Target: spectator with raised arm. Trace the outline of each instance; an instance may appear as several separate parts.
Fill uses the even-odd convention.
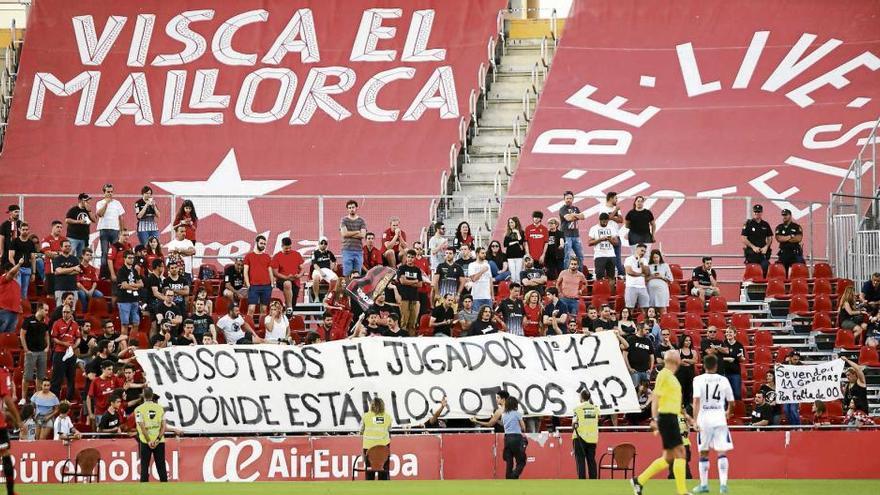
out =
[[[140,244],[146,246],[150,237],[159,237],[159,230],[158,222],[161,216],[160,211],[153,197],[153,189],[149,186],[144,186],[141,191],[141,198],[135,202],[134,208],[137,219],[137,235]]]

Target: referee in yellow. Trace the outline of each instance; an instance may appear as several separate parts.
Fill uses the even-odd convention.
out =
[[[664,355],[664,367],[658,374],[653,392],[651,430],[659,431],[662,441],[664,454],[653,462],[636,478],[632,478],[631,482],[635,495],[641,495],[645,484],[655,475],[667,469],[672,466],[677,495],[687,495],[686,480],[686,455],[680,430],[678,417],[681,410],[682,400],[681,386],[675,375],[680,363],[680,357],[677,350],[669,350]]]
[[[149,482],[150,468],[151,456],[155,461],[157,473],[161,482],[168,482],[167,476],[165,450],[165,434],[167,426],[165,420],[163,407],[154,401],[154,394],[151,388],[144,388],[142,394],[144,403],[138,406],[135,410],[139,448],[140,466],[140,482]]]
[[[581,403],[575,407],[572,420],[573,432],[572,436],[573,442],[573,447],[577,473],[579,479],[586,479],[587,467],[590,479],[597,479],[596,448],[598,440],[598,423],[601,409],[590,401],[590,392],[584,388],[580,393]]]
[[[364,415],[361,430],[361,434],[363,438],[363,454],[365,467],[370,468],[368,452],[370,448],[377,446],[386,445],[390,447],[391,440],[390,433],[390,429],[392,425],[392,418],[385,410],[384,401],[380,398],[374,397],[371,403],[369,411]],[[388,459],[385,463],[381,471],[378,472],[378,480],[389,480],[389,470],[390,454]],[[375,480],[376,475],[375,471],[365,472],[366,480]]]

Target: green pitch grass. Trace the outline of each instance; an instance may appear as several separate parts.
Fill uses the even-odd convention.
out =
[[[389,483],[341,482],[203,483],[178,483],[141,485],[134,483],[111,483],[67,485],[16,485],[18,495],[141,495],[243,495],[247,494],[270,495],[501,495],[575,495],[579,494],[598,495],[628,495],[633,493],[627,480],[492,480],[488,481],[394,481]],[[729,483],[730,495],[826,495],[830,493],[842,495],[880,495],[880,480],[734,480]],[[673,482],[665,480],[654,480],[646,486],[645,495],[675,495]],[[710,483],[711,493],[718,494],[718,484]],[[688,488],[693,488],[693,483],[689,481]]]

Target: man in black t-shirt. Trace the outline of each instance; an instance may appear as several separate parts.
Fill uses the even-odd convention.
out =
[[[89,203],[92,197],[86,193],[80,193],[78,196],[78,203],[67,211],[65,218],[65,222],[67,225],[67,237],[71,242],[73,250],[75,256],[81,257],[84,249],[88,244],[90,225],[97,222],[93,212]]]
[[[523,302],[521,298],[521,286],[517,283],[511,283],[509,288],[510,292],[509,297],[499,302],[496,311],[501,317],[506,328],[506,332],[512,335],[524,336],[523,322],[525,314],[525,310]]]
[[[144,278],[144,288],[140,293],[141,303],[144,304],[147,310],[151,315],[155,313],[156,307],[164,297],[162,291],[162,277],[164,269],[164,262],[160,259],[153,259],[149,270]]]
[[[715,355],[720,361],[722,357],[721,349],[724,348],[721,341],[716,340],[717,327],[710,325],[707,329],[705,334],[702,338],[700,343],[701,357],[703,359],[709,355]]]
[[[469,265],[473,262],[477,260],[468,244],[462,244],[460,247],[459,255],[458,259],[455,260],[455,264],[459,266],[466,275]]]
[[[155,317],[158,325],[160,326],[164,323],[170,323],[172,331],[176,331],[176,329],[183,321],[184,313],[174,301],[174,292],[170,289],[164,290],[164,299],[157,307]]]
[[[418,318],[420,306],[418,292],[424,282],[422,271],[414,264],[416,255],[416,251],[411,249],[406,252],[405,258],[405,262],[398,267],[397,274],[398,281],[397,285],[401,298],[400,304],[401,316],[401,327],[405,329],[411,336],[415,336],[418,324]]]
[[[22,299],[26,299],[30,283],[36,275],[36,258],[37,248],[34,243],[30,240],[30,229],[28,222],[21,222],[19,226],[19,235],[11,240],[9,244],[7,261],[11,267],[22,261],[18,274],[18,281],[20,286]]]
[[[617,324],[611,320],[611,309],[607,306],[603,306],[599,312],[599,318],[593,321],[593,331],[596,332],[609,330],[613,330],[617,328]]]
[[[174,302],[179,306],[182,311],[185,311],[186,305],[186,299],[191,293],[192,277],[188,274],[181,271],[179,264],[173,263],[168,266],[167,274],[162,281],[160,289],[163,294],[170,289],[175,293]]]
[[[586,314],[582,317],[581,322],[581,328],[587,333],[592,333],[595,327],[595,323],[598,319],[598,311],[595,307],[590,306],[587,310]]]
[[[122,333],[128,335],[134,332],[140,322],[140,310],[139,306],[140,294],[144,284],[142,278],[134,266],[135,257],[133,252],[127,250],[123,255],[123,266],[117,271],[116,278],[116,285],[117,305],[119,313]]]
[[[213,318],[207,311],[205,301],[201,300],[196,300],[194,304],[194,313],[189,318],[193,323],[194,326],[193,333],[200,344],[202,343],[204,336],[209,335],[216,341],[216,329]]]
[[[752,207],[753,217],[745,222],[741,231],[741,236],[744,247],[745,263],[756,263],[761,265],[764,276],[766,276],[769,266],[769,261],[773,236],[773,231],[769,223],[762,219],[763,205],[757,204]]]
[[[335,271],[337,262],[335,255],[328,249],[328,240],[325,238],[320,238],[318,249],[312,252],[311,263],[312,293],[314,301],[320,301],[320,285],[322,281],[328,283],[330,292],[334,292],[338,282],[338,276]]]
[[[523,261],[524,266],[520,276],[524,292],[528,293],[528,291],[535,290],[543,297],[547,281],[547,277],[543,270],[534,266],[534,261],[530,256],[526,256]]]
[[[624,356],[628,366],[635,387],[638,388],[641,382],[649,382],[655,367],[654,351],[652,340],[647,336],[648,330],[646,324],[638,324],[635,334],[627,337],[628,348],[624,352]]]
[[[48,313],[48,304],[41,302],[37,304],[35,313],[24,319],[19,335],[24,345],[24,372],[22,378],[22,399],[24,399],[24,394],[28,389],[28,384],[32,380],[37,383],[47,377],[47,351],[50,343],[49,330],[46,320]]]
[[[439,305],[435,306],[431,313],[430,321],[430,325],[434,330],[434,336],[452,336],[452,327],[455,322],[455,313],[453,307],[456,297],[452,294],[446,294]]]
[[[52,260],[52,264],[54,271],[54,294],[56,301],[56,305],[61,305],[64,293],[69,292],[77,293],[77,277],[82,271],[80,261],[72,252],[72,247],[69,240],[64,240],[62,243],[62,252]]]
[[[18,205],[9,205],[6,212],[9,218],[0,225],[0,255],[3,255],[0,259],[0,271],[3,271],[6,267],[13,266],[9,261],[8,254],[10,242],[15,238],[19,236],[20,214],[20,209]]]
[[[706,256],[702,258],[702,265],[697,267],[693,270],[692,277],[693,286],[691,294],[699,297],[704,303],[706,298],[720,295],[720,291],[717,284],[717,275],[715,271],[712,267],[712,257]]]
[[[452,294],[457,301],[465,284],[465,276],[461,266],[455,262],[455,250],[448,246],[445,251],[445,257],[444,261],[438,264],[433,275],[432,283],[435,301],[444,297],[448,294]]]
[[[566,333],[566,327],[569,316],[567,312],[560,302],[558,289],[554,287],[547,289],[547,295],[550,301],[544,306],[543,315],[543,323],[546,330],[545,335],[561,335]]]
[[[585,220],[585,215],[581,212],[579,208],[573,205],[574,195],[572,191],[566,191],[564,194],[564,205],[559,209],[560,221],[560,228],[564,236],[564,254],[560,269],[566,265],[573,255],[578,261],[578,270],[582,266],[583,258],[583,249],[577,224],[578,220]]]
[[[119,434],[123,433],[123,427],[125,423],[124,412],[122,409],[122,397],[117,392],[113,393],[110,398],[108,407],[106,411],[102,416],[97,426],[97,433],[112,433]]]
[[[765,402],[765,398],[763,392],[757,392],[754,397],[755,401],[754,409],[752,410],[751,419],[751,426],[766,426],[772,424],[773,418],[773,411],[771,406]]]
[[[775,238],[779,244],[778,255],[778,261],[784,265],[787,271],[793,263],[804,263],[802,243],[803,237],[803,231],[800,225],[792,221],[792,215],[791,211],[787,209],[782,209],[782,215],[783,223],[779,224],[775,230]]]
[[[233,264],[228,266],[224,270],[224,288],[223,295],[233,303],[237,303],[241,299],[247,298],[247,289],[244,285],[244,275],[243,271],[244,267],[243,258],[239,257],[235,259]]]

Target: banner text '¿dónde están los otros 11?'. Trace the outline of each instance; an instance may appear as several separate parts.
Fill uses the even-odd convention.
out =
[[[217,433],[323,431],[353,431],[359,428],[363,413],[374,394],[383,398],[396,426],[412,426],[428,420],[444,396],[450,408],[443,418],[489,417],[495,407],[494,393],[502,387],[520,400],[524,414],[568,416],[579,401],[578,391],[585,386],[604,413],[639,411],[636,395],[616,337],[611,331],[592,336],[575,335],[529,338],[500,334],[463,338],[370,338],[331,342],[303,347],[274,345],[173,347],[160,350],[139,350],[135,353],[149,383],[167,410],[169,423],[188,432]]]

